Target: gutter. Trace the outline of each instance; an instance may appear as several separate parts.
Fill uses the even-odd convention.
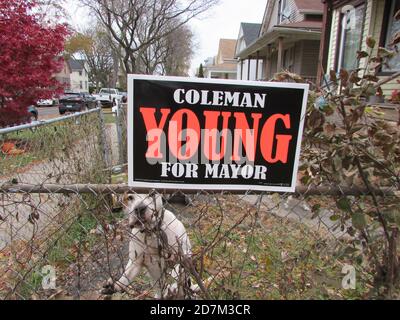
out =
[[[319,10],[307,9],[301,9],[297,11],[300,13],[303,14],[320,15],[323,15],[323,11]]]

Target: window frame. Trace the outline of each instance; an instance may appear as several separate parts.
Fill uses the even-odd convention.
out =
[[[334,71],[339,72],[342,67],[343,63],[342,58],[343,60],[344,37],[344,33],[345,29],[342,26],[342,22],[345,15],[341,11],[345,4],[344,4],[336,8],[340,13],[339,16],[339,21],[337,29],[337,37],[335,53],[335,60]],[[358,50],[362,50],[362,41],[364,34],[365,20],[367,5],[367,0],[358,0],[347,3],[347,5],[351,5],[356,8],[362,6],[363,6],[363,13],[361,34],[360,45]],[[355,68],[356,70],[359,66],[360,61],[357,61],[357,65]]]
[[[284,19],[282,19],[282,14],[284,10],[287,6],[288,4],[288,0],[279,0],[278,9],[278,24],[280,24],[286,20],[286,18]]]
[[[394,2],[386,0],[385,3],[382,25],[379,42],[379,46],[382,47],[386,47],[386,40],[389,30],[389,25],[393,20],[391,16],[392,2],[394,6]],[[383,71],[382,66],[380,66],[377,75],[380,76],[388,76],[392,75],[400,70],[388,71]]]

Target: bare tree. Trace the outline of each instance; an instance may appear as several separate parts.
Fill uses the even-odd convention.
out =
[[[111,41],[107,33],[100,24],[97,27],[84,30],[84,31],[75,33],[67,42],[65,46],[66,58],[69,59],[75,59],[77,55],[80,59],[84,58],[86,60],[88,67],[88,73],[90,82],[95,85],[97,90],[102,86],[108,86],[114,81],[113,72],[115,62],[113,48],[110,44]]]
[[[92,38],[91,46],[84,53],[87,62],[89,67],[89,79],[96,87],[97,92],[101,86],[108,86],[110,79],[110,75],[113,71],[115,63],[118,63],[114,59],[114,53],[111,46],[109,45],[110,41],[108,35],[105,31],[100,28],[93,30],[88,29],[84,33]]]
[[[163,67],[162,69],[162,64],[165,58],[168,53],[167,43],[166,38],[160,38],[137,52],[136,67],[135,73],[148,74],[158,74],[162,73]]]
[[[193,33],[187,25],[183,25],[168,36],[166,38],[166,53],[162,62],[163,74],[174,76],[187,76],[190,67],[191,59],[194,53],[193,49],[195,45],[193,39]]]
[[[69,16],[64,6],[66,5],[66,0],[38,0],[37,2],[38,6],[34,9],[38,11],[38,13],[42,15],[44,22],[52,24],[56,23],[60,23],[60,21],[69,21]]]
[[[165,37],[159,39],[145,48],[139,51],[137,57],[137,72],[147,74],[159,74],[181,76],[187,75],[190,65],[191,58],[193,54],[193,34],[188,25],[183,25]]]
[[[124,72],[129,73],[138,72],[139,61],[146,50],[150,50],[151,55],[155,54],[159,54],[156,42],[167,37],[195,17],[203,13],[220,1],[218,0],[80,0],[93,11],[99,20],[108,31],[111,38],[117,43],[120,48],[119,52]]]

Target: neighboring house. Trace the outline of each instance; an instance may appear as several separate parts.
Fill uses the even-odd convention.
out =
[[[64,60],[64,62],[63,67],[61,71],[55,75],[56,80],[63,85],[65,89],[69,90],[70,88],[71,79],[70,78],[71,70],[68,62]]]
[[[204,77],[206,78],[237,79],[237,64],[236,60],[234,56],[236,44],[236,40],[230,39],[220,39],[218,53],[211,65],[209,57],[204,67]]]
[[[85,60],[71,59],[68,61],[71,71],[70,78],[71,80],[71,84],[70,89],[75,92],[89,92],[89,82],[88,71],[87,73],[88,68],[87,64]]]
[[[311,81],[315,81],[317,75],[318,61],[323,13],[323,5],[320,0],[268,0],[258,38],[252,43],[236,54],[240,64],[245,60],[250,60],[254,59],[263,61],[262,73],[256,70],[258,75],[257,80],[268,80],[272,78],[275,73],[285,70],[296,73]]]
[[[235,56],[238,56],[239,53],[245,49],[251,44],[258,38],[260,32],[261,24],[253,23],[241,23],[237,42],[235,52]],[[242,80],[257,80],[262,78],[263,60],[251,59],[247,59],[245,60],[241,60],[237,65],[237,79]]]
[[[319,80],[322,80],[322,74],[328,74],[330,70],[338,71],[342,68],[350,70],[364,67],[366,63],[366,59],[357,60],[357,51],[362,50],[367,51],[366,38],[371,35],[376,41],[375,51],[379,47],[386,47],[390,49],[389,44],[393,35],[400,31],[400,21],[393,18],[395,12],[400,9],[400,0],[363,0],[351,1],[335,0],[324,0],[324,34],[322,35],[320,59],[322,63],[319,72]],[[383,78],[392,74],[400,71],[400,56],[396,54],[395,58],[391,59],[388,66],[382,66],[378,72],[378,76]],[[400,86],[395,79],[382,86],[383,92],[385,96],[390,96],[392,91],[396,89],[400,91]]]

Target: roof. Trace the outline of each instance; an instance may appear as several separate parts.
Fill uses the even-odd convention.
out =
[[[312,29],[322,29],[322,21],[311,21],[306,20],[302,21],[296,22],[282,24],[280,25],[274,26],[276,27],[289,28],[293,28]]]
[[[320,40],[321,34],[321,28],[310,27],[310,25],[307,26],[303,23],[312,23],[314,24],[318,22],[312,21],[302,21],[296,23],[277,25],[273,27],[270,31],[264,34],[237,55],[238,58],[242,59],[246,59],[253,54],[263,49],[269,44],[273,43],[280,37],[287,37],[288,41],[294,42],[302,40]]]
[[[243,31],[243,35],[246,46],[247,46],[253,42],[258,38],[261,26],[261,24],[253,23],[243,23],[242,21],[241,26],[241,27]]]
[[[323,4],[321,0],[294,0],[295,3],[299,11],[308,12],[323,12]]]
[[[236,40],[234,39],[220,39],[219,46],[219,52],[221,55],[222,59],[234,59],[235,50],[236,44]]]
[[[74,59],[70,59],[68,62],[69,65],[71,70],[83,70],[84,68],[84,66],[85,60]]]

